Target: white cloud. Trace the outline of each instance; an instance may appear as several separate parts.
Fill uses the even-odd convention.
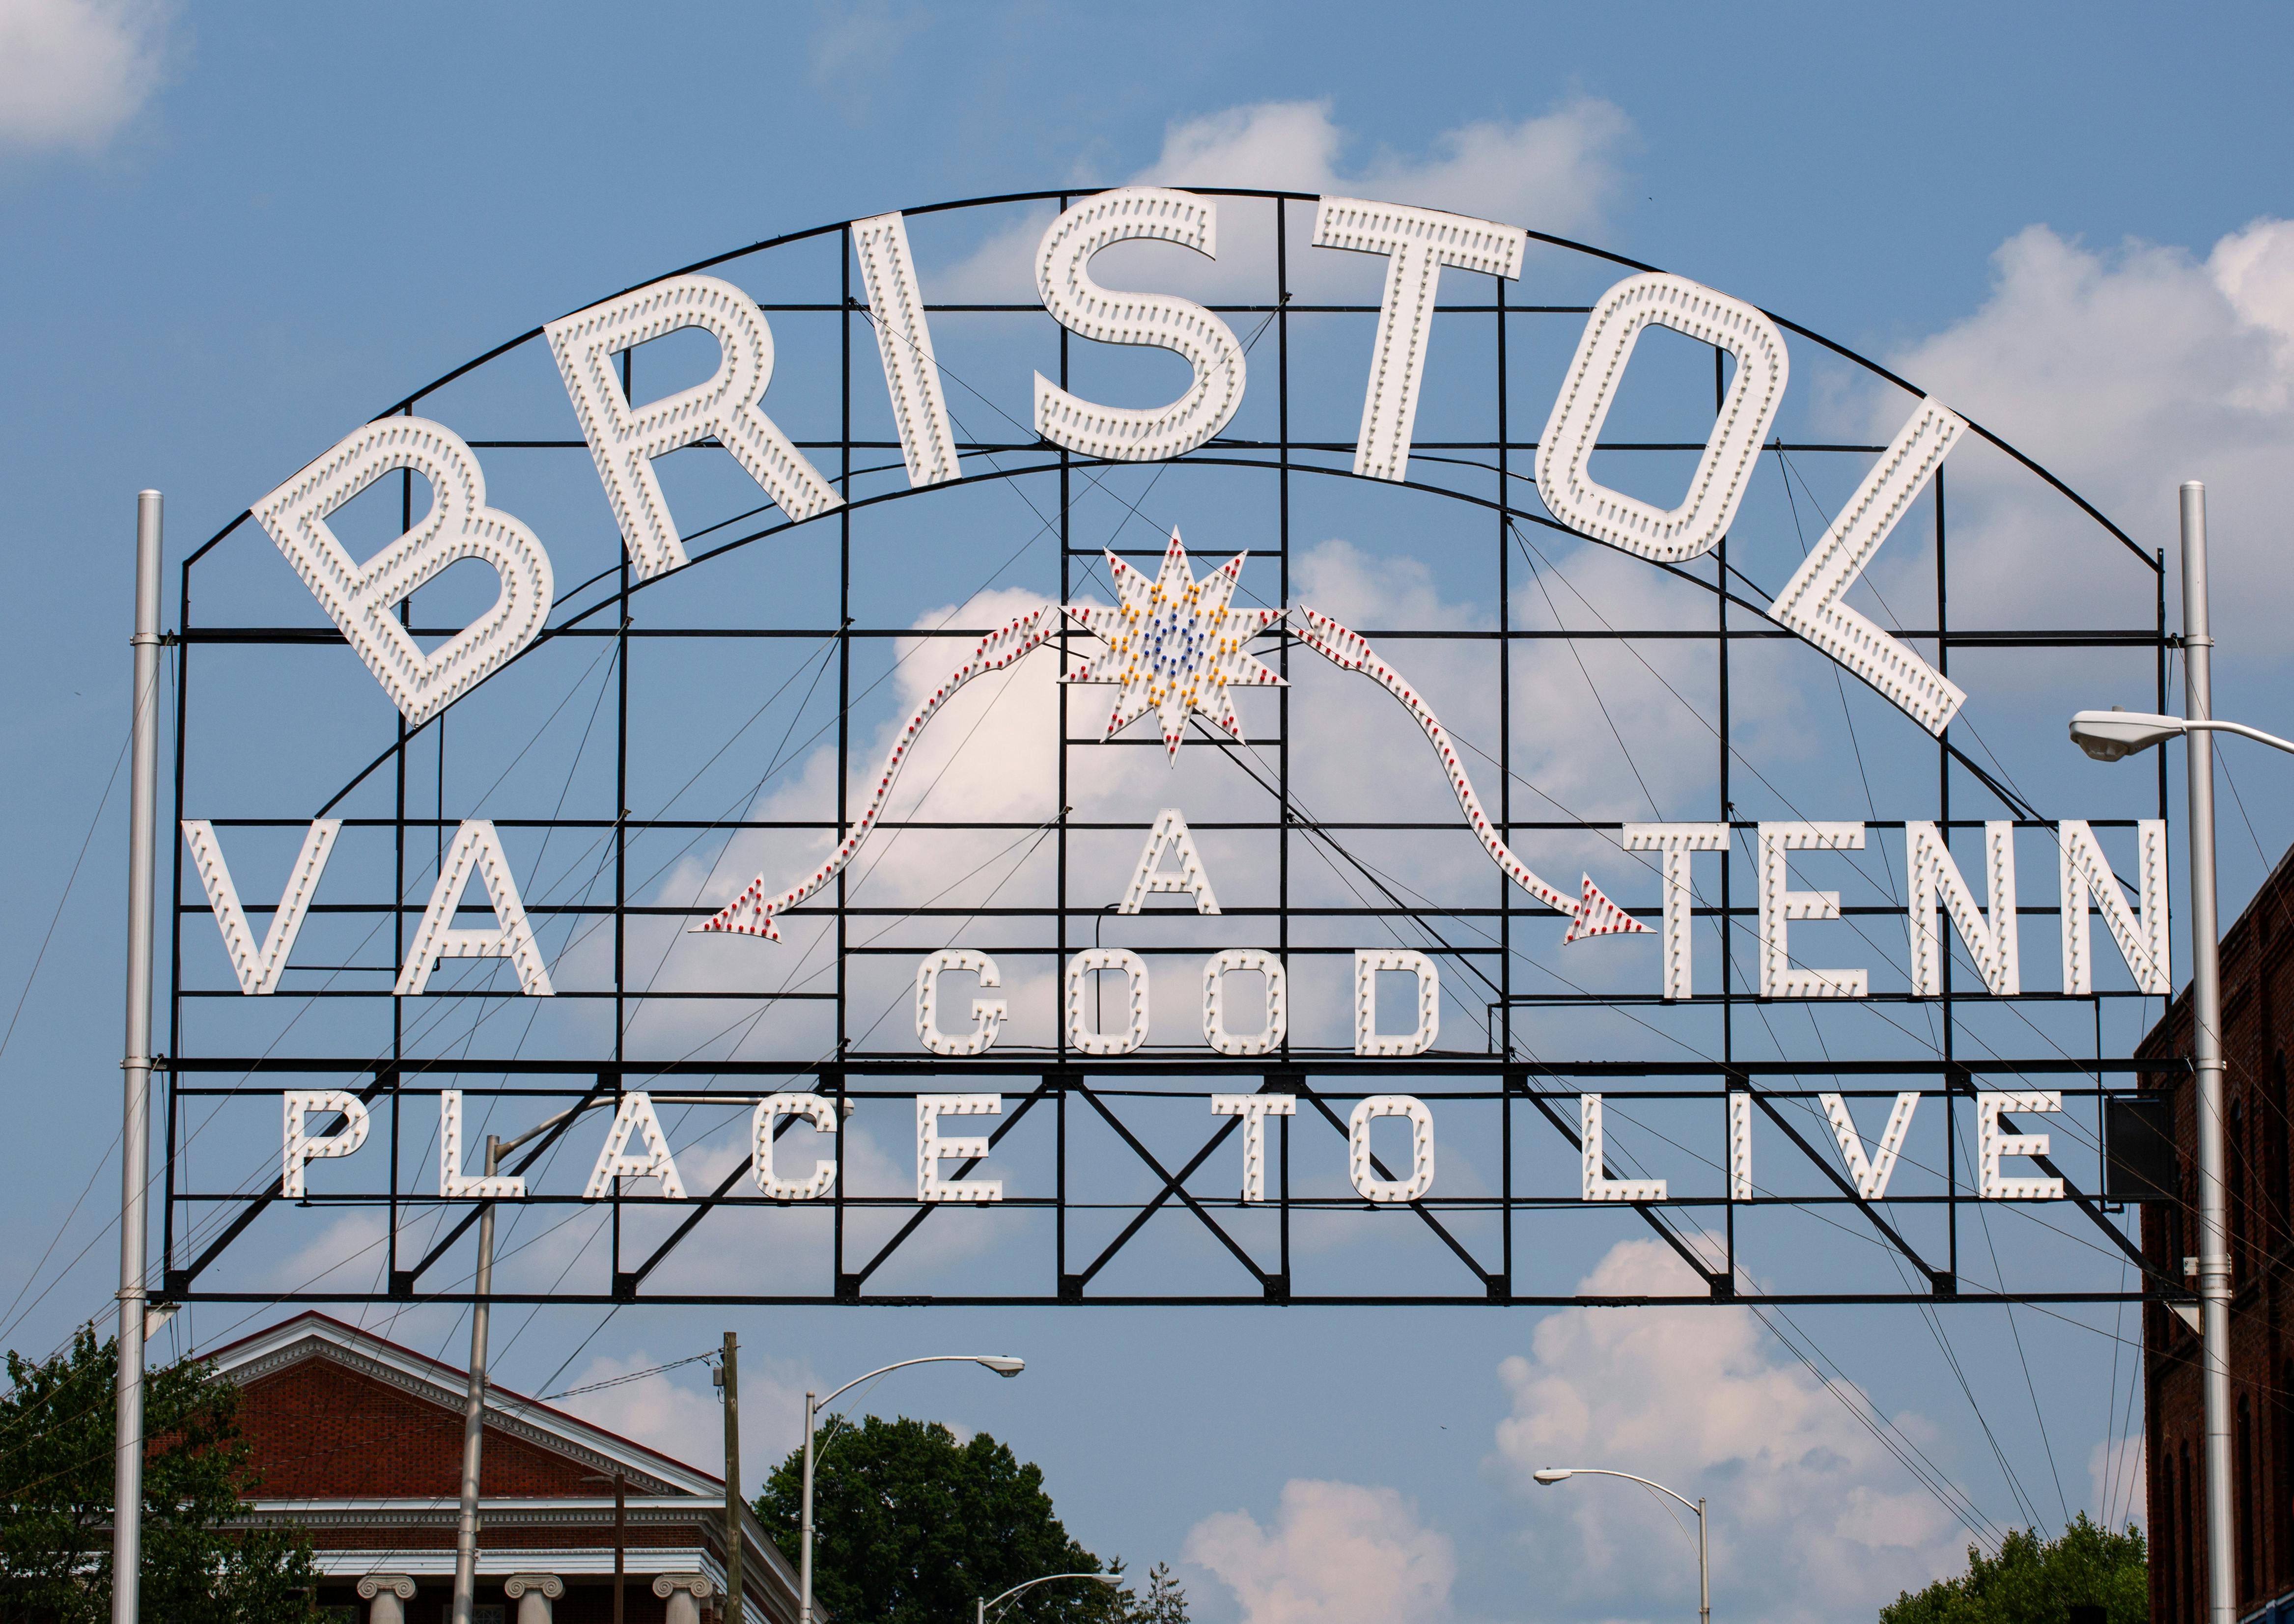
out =
[[[1194,1525],[1185,1546],[1186,1558],[1208,1569],[1234,1592],[1246,1624],[1428,1624],[1448,1617],[1456,1563],[1451,1539],[1423,1526],[1413,1506],[1393,1490],[1333,1482],[1291,1480],[1284,1487],[1273,1527],[1263,1527],[1245,1510],[1216,1514]]]
[[[1890,356],[1890,367],[2033,456],[2118,523],[2144,549],[2167,550],[2171,596],[2176,575],[2176,485],[2193,477],[2209,483],[2217,627],[2248,658],[2283,653],[2273,618],[2294,584],[2294,556],[2280,543],[2281,516],[2294,487],[2294,222],[2263,218],[2220,240],[2202,259],[2182,248],[2133,242],[2102,252],[2033,224],[1997,250],[1991,294],[1973,314]],[[2151,590],[2149,572],[2069,503],[1987,448],[1969,444],[1953,457],[1953,604],[1983,606],[1996,624],[2063,623],[2115,610],[2115,623],[2139,623]],[[1884,437],[1903,418],[1903,399],[1893,393],[1875,407],[1869,426]],[[1883,561],[1891,581],[1920,573],[1916,546]]]
[[[1617,181],[1615,157],[1632,129],[1625,113],[1609,102],[1582,96],[1537,117],[1514,122],[1476,121],[1443,132],[1424,154],[1382,151],[1354,166],[1342,162],[1348,138],[1326,101],[1265,102],[1238,107],[1170,125],[1158,158],[1119,183],[1151,185],[1238,185],[1371,198],[1432,207],[1566,235],[1593,230]],[[962,264],[931,277],[935,298],[1013,296],[1032,288],[1032,256],[1051,214],[1036,210],[985,242]],[[1164,264],[1184,261],[1173,287],[1183,292],[1231,287],[1264,269],[1273,257],[1258,234],[1229,231],[1215,268],[1183,253],[1167,256]],[[1383,269],[1360,255],[1321,252],[1290,258],[1293,283],[1306,287],[1327,276],[1364,279],[1373,297]],[[1294,231],[1311,227],[1311,214],[1294,210]],[[1135,245],[1110,250],[1111,266],[1136,250]]]
[[[0,0],[0,148],[98,150],[136,114],[159,84],[170,8],[154,0]]]
[[[1563,1487],[1533,1486],[1528,1474],[1544,1466],[1607,1465],[1712,1498],[1714,1584],[1741,1613],[1779,1620],[1830,1619],[1864,1612],[1956,1567],[1965,1542],[1961,1529],[1817,1380],[1775,1352],[1749,1309],[1570,1309],[1548,1317],[1534,1331],[1531,1354],[1506,1359],[1500,1374],[1512,1394],[1512,1414],[1496,1427],[1497,1461],[1530,1496],[1528,1540],[1556,1580],[1556,1594],[1604,1608],[1672,1609],[1695,1594],[1695,1549],[1652,1498],[1631,1485],[1598,1479]],[[1578,1287],[1585,1293],[1623,1295],[1693,1289],[1696,1281],[1671,1250],[1655,1239],[1619,1243]],[[1895,1425],[1932,1451],[1933,1429],[1906,1414]]]
[[[925,27],[930,18],[922,11],[897,8],[880,0],[826,9],[810,44],[810,77],[815,85],[827,89],[866,81],[895,56],[906,41]]]

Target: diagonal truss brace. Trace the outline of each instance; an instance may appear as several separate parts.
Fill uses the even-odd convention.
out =
[[[1510,1282],[1504,1275],[1489,1272],[1421,1200],[1405,1204],[1470,1271],[1493,1300],[1501,1300],[1510,1293]],[[1293,1084],[1295,1091],[1312,1102],[1322,1116],[1344,1140],[1347,1135],[1347,1125],[1310,1084],[1301,1080]],[[1382,1179],[1394,1181],[1394,1172],[1375,1155],[1370,1158],[1371,1169]]]
[[[1881,1214],[1876,1204],[1867,1199],[1835,1166],[1833,1160],[1820,1154],[1777,1110],[1769,1096],[1747,1086],[1746,1091],[1765,1114],[1843,1193],[1849,1197],[1878,1230],[1928,1279],[1933,1295],[1946,1296],[1956,1295],[1957,1280],[1949,1270],[1938,1270],[1927,1263]]]
[[[1634,1202],[1630,1204],[1649,1227],[1704,1280],[1715,1298],[1733,1296],[1735,1281],[1726,1271],[1715,1272],[1708,1262],[1692,1251],[1650,1203]],[[1542,1116],[1581,1157],[1582,1152],[1582,1138],[1551,1105],[1548,1097],[1536,1090],[1528,1088],[1525,1080],[1521,1091]],[[1616,1171],[1604,1156],[1602,1172],[1604,1178],[1616,1177]]]
[[[1242,1125],[1240,1117],[1229,1118],[1215,1130],[1207,1143],[1175,1174],[1169,1173],[1087,1084],[1077,1083],[1075,1088],[1163,1183],[1161,1190],[1081,1273],[1061,1278],[1061,1296],[1079,1300],[1084,1287],[1171,1197],[1175,1196],[1252,1275],[1264,1291],[1273,1291],[1282,1283],[1280,1276],[1266,1273],[1183,1185],[1191,1175]]]

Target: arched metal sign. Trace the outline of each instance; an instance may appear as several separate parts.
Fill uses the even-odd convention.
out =
[[[2105,661],[2165,696],[2161,562],[1988,431],[1843,347],[1726,292],[1516,225],[1368,199],[1138,187],[977,200],[818,227],[681,270],[522,334],[348,433],[185,560],[175,644],[178,844],[167,1048],[165,1297],[175,1299],[468,1300],[454,1259],[483,1203],[521,1208],[491,1296],[506,1302],[1547,1303],[1613,1300],[1573,1282],[1561,1236],[1646,1224],[1694,1271],[1678,1301],[2112,1300],[2171,1295],[2100,1203],[2103,1102],[2134,1089],[2144,1002],[2169,991],[2164,789],[2073,818],[2026,797],[1979,730],[1983,707],[2011,713],[2028,659]],[[2115,624],[1955,623],[1946,465],[1973,446],[2114,570]],[[1962,1267],[1969,1212],[2015,1211],[2101,1268]],[[1864,442],[1796,433],[1795,367],[1867,395],[1900,426]],[[1913,615],[1872,595],[1882,548],[1926,559]],[[1835,692],[1855,776],[1826,777]]]

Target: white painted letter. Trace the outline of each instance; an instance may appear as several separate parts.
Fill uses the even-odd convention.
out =
[[[1420,1099],[1401,1095],[1380,1095],[1365,1098],[1354,1107],[1348,1124],[1349,1172],[1355,1191],[1371,1202],[1382,1204],[1408,1203],[1423,1196],[1432,1187],[1435,1173],[1435,1146],[1431,1115]],[[1411,1124],[1411,1167],[1408,1178],[1393,1181],[1376,1177],[1371,1164],[1370,1122],[1379,1116],[1405,1116]]]
[[[526,1194],[524,1179],[508,1175],[464,1175],[462,1150],[463,1097],[461,1092],[448,1090],[440,1094],[441,1116],[439,1136],[441,1173],[439,1195],[443,1198],[516,1198]]]
[[[1430,339],[1441,267],[1450,265],[1509,280],[1518,278],[1528,236],[1523,228],[1429,209],[1326,196],[1318,202],[1313,240],[1314,245],[1387,256],[1388,265],[1353,471],[1357,475],[1400,482],[1405,477],[1427,346]]]
[[[1665,1180],[1612,1180],[1607,1177],[1604,1165],[1602,1095],[1581,1094],[1582,1197],[1586,1201],[1623,1202],[1660,1201],[1666,1198],[1667,1186]]]
[[[1084,950],[1072,956],[1065,974],[1065,1005],[1070,1041],[1083,1053],[1094,1056],[1129,1053],[1144,1044],[1149,1027],[1149,982],[1147,967],[1138,955],[1124,948]],[[1121,1034],[1100,1034],[1086,1025],[1086,1005],[1096,1008],[1095,972],[1119,969],[1127,978],[1127,1024]]]
[[[953,480],[960,475],[958,451],[902,215],[892,213],[854,222],[850,228],[912,490]]]
[[[1965,693],[1912,650],[1843,600],[1883,542],[1940,467],[1966,424],[1934,401],[1924,398],[1771,605],[1770,616],[1859,676],[1933,734],[1940,735],[1965,700]]]
[[[1285,1093],[1266,1094],[1213,1094],[1210,1106],[1215,1115],[1241,1116],[1244,1166],[1241,1199],[1249,1204],[1265,1200],[1265,1118],[1269,1115],[1289,1116],[1296,1115],[1296,1096]]]
[[[2002,1176],[1999,1161],[2005,1156],[2034,1157],[2048,1155],[2050,1145],[2048,1134],[2003,1134],[1997,1120],[2003,1111],[2055,1113],[2061,1109],[2059,1092],[1979,1092],[1978,1102],[1980,1198],[1997,1200],[2059,1200],[2065,1198],[2063,1181],[2059,1177],[2014,1178]]]
[[[281,1196],[299,1199],[305,1195],[305,1164],[310,1159],[346,1157],[358,1149],[367,1138],[370,1124],[368,1108],[354,1094],[340,1091],[289,1092],[283,1094],[284,1121]],[[346,1120],[342,1132],[323,1137],[305,1134],[305,1118],[308,1113],[330,1110],[341,1113]]]
[[[1219,1053],[1239,1057],[1270,1053],[1281,1046],[1287,1030],[1287,988],[1284,967],[1277,954],[1259,949],[1225,949],[1215,954],[1206,962],[1204,989],[1204,1034],[1208,1044]],[[1264,1028],[1257,1033],[1239,1035],[1228,1031],[1224,1021],[1223,978],[1229,971],[1258,971],[1265,978]]]
[[[1404,1056],[1423,1053],[1433,1047],[1439,1030],[1439,978],[1437,965],[1425,954],[1412,950],[1355,950],[1354,1052],[1357,1055]],[[1380,971],[1409,971],[1416,976],[1418,995],[1416,1028],[1405,1035],[1382,1035],[1376,1031],[1377,975]]]
[[[1154,893],[1191,893],[1199,914],[1218,914],[1220,908],[1183,814],[1175,808],[1159,811],[1118,912],[1127,914],[1140,914],[1146,896]],[[1165,853],[1175,848],[1180,867],[1168,871],[1159,868]]]
[[[1663,890],[1662,996],[1665,1001],[1688,1000],[1693,994],[1692,908],[1694,900],[1690,852],[1728,850],[1730,826],[1723,823],[1629,824],[1623,826],[1622,844],[1625,851],[1661,851],[1661,880]]]
[[[425,418],[393,415],[362,426],[254,506],[252,511],[411,727],[419,727],[525,648],[539,631],[554,598],[554,580],[549,556],[532,531],[509,513],[486,506],[484,479],[474,452],[453,431]],[[432,507],[407,532],[361,564],[354,564],[324,519],[386,472],[403,468],[421,475],[431,485]],[[419,586],[460,560],[476,558],[496,571],[501,588],[493,607],[427,655],[392,611]]]
[[[917,1200],[926,1202],[998,1202],[1003,1198],[1001,1180],[952,1181],[941,1179],[938,1164],[943,1159],[983,1160],[991,1151],[988,1138],[951,1139],[940,1137],[936,1125],[942,1115],[1001,1115],[1000,1096],[992,1094],[951,1094],[948,1095],[919,1095],[916,1100],[917,1142]]]
[[[2092,992],[2092,960],[2088,946],[2090,888],[2123,958],[2143,994],[2171,995],[2165,822],[2142,819],[2137,825],[2137,861],[2140,873],[2140,914],[2130,910],[2088,822],[2064,820],[2059,826],[2063,991],[2071,995],[2084,995]]]
[[[1992,995],[2011,998],[2020,992],[2016,894],[2012,822],[1994,821],[1985,826],[1990,911],[1988,925],[1949,850],[1946,835],[1933,822],[1906,823],[1911,990],[1921,996],[1941,995],[1942,969],[1948,951],[1936,918],[1939,899],[1947,910]]]
[[[623,1094],[584,1193],[584,1199],[597,1200],[609,1194],[619,1178],[655,1178],[660,1181],[660,1195],[681,1200],[686,1193],[648,1092],[636,1092]],[[639,1134],[644,1154],[626,1155],[626,1147],[633,1131]]]
[[[1755,1195],[1752,1172],[1752,1147],[1751,1128],[1754,1100],[1750,1093],[1737,1089],[1728,1094],[1730,1199],[1749,1201]]]
[[[493,824],[489,821],[466,821],[460,824],[394,990],[399,997],[422,995],[438,959],[451,957],[510,959],[516,966],[525,996],[551,996],[554,991]],[[473,869],[482,877],[500,928],[490,930],[460,930],[452,925]]]
[[[1045,308],[1069,329],[1094,341],[1162,347],[1185,358],[1194,372],[1190,388],[1168,406],[1142,410],[1098,406],[1071,394],[1038,373],[1035,387],[1035,426],[1045,439],[1078,452],[1114,460],[1144,461],[1177,457],[1208,441],[1231,418],[1242,399],[1246,379],[1245,351],[1225,322],[1201,305],[1175,296],[1110,292],[1091,279],[1087,264],[1099,250],[1119,241],[1143,238],[1173,242],[1216,258],[1216,202],[1210,199],[1161,188],[1129,187],[1104,192],[1074,205],[1051,224],[1038,248],[1036,279]]]
[[[973,1031],[956,1036],[941,1032],[936,1025],[937,980],[943,970],[976,972],[982,990],[1000,987],[998,966],[988,955],[968,950],[945,950],[927,954],[919,965],[916,981],[915,1020],[918,1037],[928,1052],[947,1056],[974,1056],[985,1052],[994,1043],[1008,1010],[1004,999],[974,999],[971,1007]]]
[[[1867,1159],[1864,1145],[1843,1097],[1835,1093],[1821,1094],[1819,1098],[1835,1135],[1845,1167],[1859,1195],[1868,1202],[1883,1198],[1920,1096],[1915,1091],[1898,1094],[1875,1152]]]
[[[814,1092],[785,1092],[771,1095],[758,1105],[752,1115],[752,1175],[760,1190],[771,1198],[788,1200],[811,1200],[824,1197],[834,1188],[838,1167],[834,1158],[817,1158],[812,1174],[802,1180],[781,1178],[776,1172],[774,1161],[774,1135],[779,1116],[800,1116],[811,1122],[818,1133],[835,1132],[838,1125],[830,1102]]]
[[[1649,273],[1626,278],[1603,295],[1591,313],[1537,449],[1534,473],[1540,495],[1557,519],[1588,536],[1653,561],[1676,563],[1702,556],[1725,533],[1747,489],[1763,442],[1786,390],[1789,361],[1782,335],[1766,316],[1750,305],[1672,273]],[[1639,337],[1653,322],[1732,353],[1737,369],[1681,505],[1668,511],[1598,483],[1589,474],[1590,460]]]
[[[774,366],[774,341],[763,314],[742,289],[717,278],[689,274],[651,284],[553,321],[544,329],[639,581],[685,564],[686,551],[652,464],[655,458],[713,435],[794,523],[840,505],[841,498],[761,408]],[[615,353],[687,327],[700,327],[719,339],[720,366],[707,381],[635,409],[624,393],[612,361]]]
[[[181,824],[243,994],[253,996],[274,994],[341,825],[340,819],[318,819],[312,824],[260,948],[256,948],[228,866],[221,852],[212,824],[207,820],[187,820]]]
[[[1819,970],[1801,968],[1791,964],[1787,938],[1788,920],[1833,920],[1841,917],[1837,891],[1790,891],[1786,852],[1793,850],[1861,850],[1865,843],[1865,826],[1857,823],[1763,822],[1758,826],[1760,957],[1760,995],[1765,998],[1861,998],[1868,995],[1868,971],[1863,969]]]

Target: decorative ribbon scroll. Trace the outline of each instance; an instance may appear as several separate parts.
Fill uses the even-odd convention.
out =
[[[1053,637],[1060,621],[1057,607],[1047,605],[1015,619],[978,643],[968,660],[933,691],[906,725],[890,751],[866,808],[831,858],[803,881],[776,897],[768,899],[766,876],[761,873],[731,903],[694,930],[700,932],[735,932],[779,940],[775,919],[815,893],[848,865],[875,827],[898,777],[923,727],[947,700],[972,678],[1006,668]]]
[[[1582,877],[1580,896],[1574,898],[1540,878],[1513,854],[1485,813],[1448,734],[1427,704],[1364,639],[1329,616],[1299,605],[1290,614],[1289,625],[1304,644],[1344,670],[1363,673],[1377,681],[1405,706],[1437,751],[1465,817],[1499,868],[1527,892],[1573,920],[1564,944],[1590,936],[1647,932],[1650,928],[1627,914],[1603,894],[1588,875]]]

